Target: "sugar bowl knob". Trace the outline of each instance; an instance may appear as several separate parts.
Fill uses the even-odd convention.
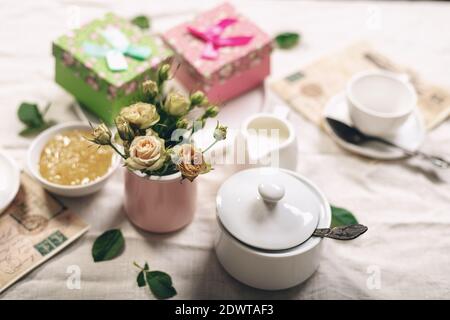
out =
[[[262,183],[258,185],[258,191],[263,200],[268,202],[275,203],[282,199],[283,198],[285,194],[285,190],[283,186],[277,184],[271,183]]]

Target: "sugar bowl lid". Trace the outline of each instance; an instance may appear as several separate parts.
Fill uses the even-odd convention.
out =
[[[309,239],[318,225],[320,218],[327,209],[328,203],[320,191],[306,179],[291,171],[275,168],[265,168],[246,169],[237,173],[225,181],[219,190],[216,200],[218,219],[225,229],[233,236],[242,242],[252,247],[267,250],[283,250],[295,247]]]

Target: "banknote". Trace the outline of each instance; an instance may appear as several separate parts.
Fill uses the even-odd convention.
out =
[[[384,55],[374,50],[368,42],[358,42],[341,51],[326,56],[296,71],[282,79],[273,82],[270,86],[275,92],[293,108],[309,120],[320,126],[323,124],[322,111],[329,99],[345,89],[346,84],[352,75],[360,71],[375,69],[379,69],[406,74],[418,93],[418,106],[427,129],[431,130],[447,118],[450,114],[450,90],[441,87],[430,83],[420,78],[416,71],[396,63]]]
[[[0,216],[0,293],[29,272],[52,257],[86,232],[89,226],[60,202],[46,191],[36,182],[29,177],[26,173],[22,173],[20,190],[12,203]]]

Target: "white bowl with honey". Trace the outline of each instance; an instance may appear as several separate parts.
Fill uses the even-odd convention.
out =
[[[91,129],[89,125],[81,122],[70,122],[54,126],[39,134],[28,149],[27,162],[28,168],[33,177],[39,181],[45,189],[56,194],[69,197],[75,197],[84,196],[95,192],[104,186],[107,180],[119,165],[121,159],[107,146],[99,147],[88,140],[91,136]]]

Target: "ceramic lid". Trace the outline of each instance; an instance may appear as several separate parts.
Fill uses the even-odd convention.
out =
[[[256,248],[268,250],[283,250],[297,246],[309,239],[318,225],[320,216],[326,211],[328,203],[317,188],[308,181],[293,172],[286,170],[274,168],[257,168],[242,171],[227,179],[219,190],[217,198],[217,211],[218,217],[224,228],[236,238],[246,244]]]

